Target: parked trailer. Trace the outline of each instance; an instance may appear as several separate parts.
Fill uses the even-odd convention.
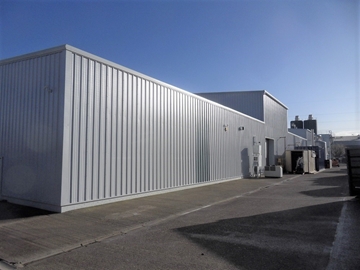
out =
[[[315,159],[316,155],[314,151],[310,150],[287,150],[285,160],[286,158],[286,171],[290,173],[315,173],[316,169],[315,168]]]

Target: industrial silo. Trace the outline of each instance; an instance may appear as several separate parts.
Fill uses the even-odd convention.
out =
[[[301,120],[299,116],[295,116],[295,120],[290,122],[290,126],[291,128],[302,129],[304,128],[304,124],[302,120]]]
[[[304,120],[304,127],[305,129],[314,130],[314,133],[317,134],[317,120],[313,118],[312,114],[310,114],[308,118],[308,120]]]

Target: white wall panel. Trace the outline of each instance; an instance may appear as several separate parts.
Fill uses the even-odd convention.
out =
[[[62,131],[64,75],[65,65],[64,59],[65,52],[56,49],[48,51],[41,56],[27,55],[21,58],[5,60],[0,62],[0,155],[3,159],[2,198],[19,203],[24,203],[37,207],[58,210],[60,202],[61,184],[61,171],[62,161],[61,157],[62,143]]]
[[[265,126],[263,122],[123,67],[69,46],[62,47],[6,61],[0,61],[0,114],[0,155],[3,159],[2,197],[27,201],[26,204],[57,211],[82,207],[88,203],[106,201],[130,195],[219,180],[237,178],[248,175],[254,134],[263,141],[265,137]],[[238,131],[239,126],[244,126],[246,130]]]
[[[146,192],[223,179],[234,178],[246,174],[241,165],[241,147],[252,145],[252,136],[248,136],[247,140],[240,145],[238,126],[247,121],[247,130],[241,133],[251,132],[253,125],[258,127],[259,132],[263,132],[264,124],[190,94],[119,67],[99,62],[89,57],[69,51],[68,66],[72,67],[72,74],[68,74],[67,80],[73,80],[73,84],[68,84],[66,103],[72,104],[71,112],[65,120],[65,126],[71,126],[71,140],[63,147],[72,148],[63,152],[69,154],[71,173],[68,179],[63,179],[71,189],[71,197],[63,197],[63,205],[78,203]],[[228,131],[223,130],[225,125],[229,127]],[[68,192],[63,190],[64,195]]]

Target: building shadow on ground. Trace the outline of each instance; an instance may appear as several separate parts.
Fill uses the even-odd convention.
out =
[[[48,211],[30,207],[13,204],[6,201],[0,201],[0,221],[2,220],[6,220],[22,218],[26,218],[36,216],[44,215],[53,214],[53,212]]]
[[[191,241],[205,249],[204,256],[208,252],[215,254],[240,269],[325,269],[330,259],[330,252],[336,231],[338,220],[344,201],[325,204],[247,217],[226,219],[211,223],[179,228],[176,231]]]
[[[345,167],[344,169],[343,167],[339,169],[339,168],[326,169],[325,172],[325,173],[338,174],[342,174],[346,173],[345,174],[347,173],[347,168]]]
[[[328,174],[324,177],[325,174],[320,174],[320,176],[316,175],[314,179],[308,180],[313,182],[312,186],[316,186],[323,187],[318,189],[299,192],[302,194],[313,197],[339,197],[348,196],[349,192],[348,191],[348,185],[347,183],[348,179],[347,174],[346,176],[343,171],[341,175]]]

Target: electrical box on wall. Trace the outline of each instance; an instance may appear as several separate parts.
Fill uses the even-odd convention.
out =
[[[256,155],[260,155],[261,153],[261,145],[259,144],[254,144],[253,149],[253,154]]]

